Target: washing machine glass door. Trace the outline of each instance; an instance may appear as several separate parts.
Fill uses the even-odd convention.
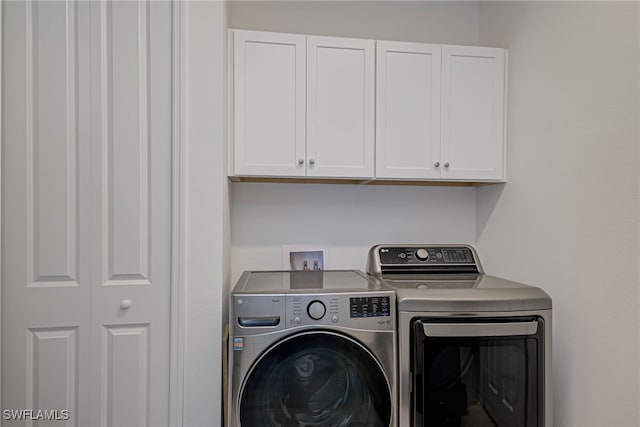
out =
[[[324,427],[363,426],[372,427],[389,426],[391,414],[391,400],[388,380],[376,358],[362,345],[349,337],[326,331],[316,331],[297,334],[274,345],[255,363],[242,387],[239,415],[241,427],[281,426],[320,426]]]

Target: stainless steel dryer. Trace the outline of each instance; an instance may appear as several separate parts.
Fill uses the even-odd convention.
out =
[[[399,425],[405,427],[463,427],[539,427],[552,425],[551,374],[551,298],[541,289],[484,274],[475,250],[469,245],[377,245],[370,250],[367,269],[369,274],[382,280],[397,291],[399,342]]]
[[[230,301],[229,426],[256,427],[287,426],[357,426],[378,427],[396,426],[396,371],[397,343],[395,292],[380,285],[378,281],[360,271],[311,271],[244,272],[232,292]]]

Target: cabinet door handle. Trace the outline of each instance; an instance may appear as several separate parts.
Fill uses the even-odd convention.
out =
[[[315,160],[314,159],[310,159],[309,162],[310,165],[314,165],[315,164]]]
[[[440,162],[435,162],[434,166],[436,167],[436,168],[440,166]]]
[[[304,159],[298,159],[298,164],[302,165],[303,163],[304,165]]]
[[[447,168],[450,166],[449,162],[445,162],[447,163],[444,163],[444,167]]]

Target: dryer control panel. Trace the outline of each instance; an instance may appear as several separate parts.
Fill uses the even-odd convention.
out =
[[[444,273],[478,273],[481,269],[478,259],[473,248],[467,245],[428,245],[414,244],[412,245],[378,245],[370,250],[368,262],[368,273],[372,275],[381,274],[400,274],[404,273],[415,274]]]

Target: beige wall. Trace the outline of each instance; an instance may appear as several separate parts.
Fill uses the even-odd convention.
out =
[[[479,30],[478,14],[479,10],[479,2],[420,1],[249,1],[229,1],[229,28],[322,35],[439,43],[477,45]]]
[[[508,183],[503,186],[490,186],[478,190],[477,244],[488,272],[541,286],[554,298],[554,377],[556,426],[639,426],[639,249],[639,81],[639,3],[541,2],[483,3],[480,16],[480,43],[502,45],[510,49]]]
[[[174,356],[178,364],[177,369],[184,376],[184,384],[171,382],[171,391],[183,412],[174,414],[171,425],[195,427],[221,425],[222,405],[221,371],[222,361],[222,312],[227,305],[224,284],[227,277],[224,252],[230,252],[226,246],[224,223],[228,207],[225,203],[226,179],[224,172],[225,62],[225,2],[179,2],[184,34],[181,54],[182,116],[180,133],[182,170],[175,171],[183,175],[182,192],[184,210],[179,213],[183,241],[173,243],[180,246],[183,269],[176,272],[180,284],[176,290],[180,305],[176,312],[183,333],[172,334],[172,339],[177,339],[178,352]]]
[[[475,239],[475,189],[468,187],[367,186],[348,185],[234,183],[232,193],[232,277],[235,282],[243,270],[282,269],[282,245],[318,245],[326,250],[326,269],[365,269],[368,250],[376,244],[403,242],[452,242],[473,243]]]

